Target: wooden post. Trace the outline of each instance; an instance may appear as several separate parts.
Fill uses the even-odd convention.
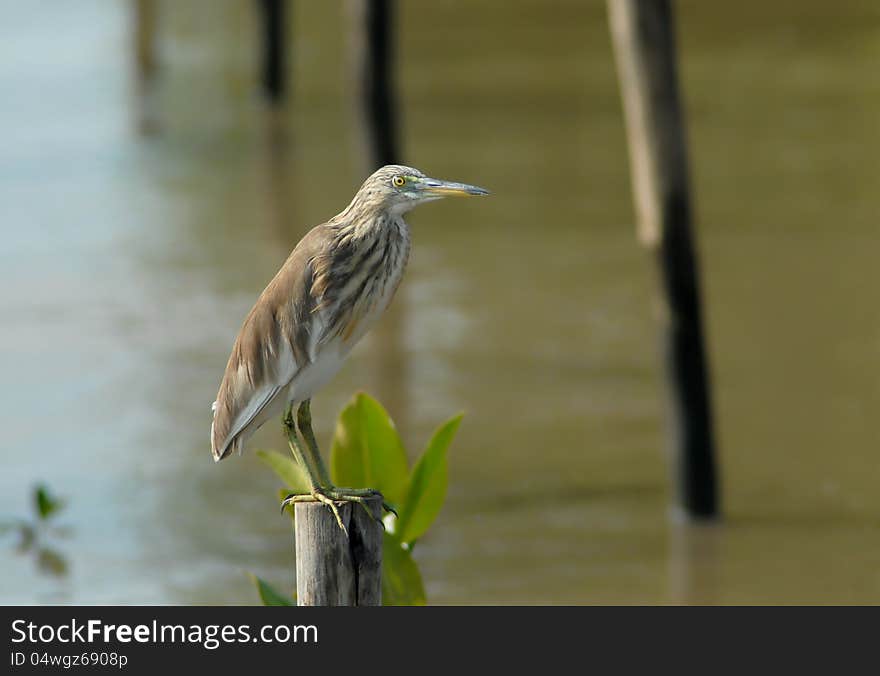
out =
[[[260,0],[262,25],[262,82],[264,93],[272,104],[279,103],[284,97],[286,86],[286,47],[285,12],[286,0]]]
[[[356,104],[365,154],[365,165],[368,173],[383,165],[400,162],[400,152],[397,133],[397,117],[393,93],[393,9],[392,0],[349,0],[351,31],[351,46],[352,82],[356,95]]]
[[[138,78],[142,81],[150,80],[155,74],[157,69],[157,63],[155,47],[155,40],[157,24],[156,0],[134,0],[134,20],[133,24],[134,40],[135,67]]]
[[[155,88],[158,69],[157,47],[156,46],[158,30],[158,10],[156,0],[135,0],[132,4],[132,43],[134,96],[133,105],[137,130],[141,135],[151,135],[159,130],[159,118],[156,102]]]
[[[319,503],[308,502],[295,504],[295,529],[297,596],[299,606],[381,606],[381,576],[383,529],[379,522],[371,518],[358,503],[338,503],[341,518],[348,531],[348,538],[342,531],[328,507]],[[370,498],[369,505],[377,520],[382,518],[382,498]]]
[[[610,25],[617,64],[628,136],[632,179],[640,240],[657,255],[662,284],[665,330],[665,354],[671,414],[671,445],[675,460],[678,505],[689,518],[713,518],[719,512],[708,368],[704,347],[697,261],[692,240],[691,211],[685,133],[678,85],[672,11],[669,0],[608,0]]]

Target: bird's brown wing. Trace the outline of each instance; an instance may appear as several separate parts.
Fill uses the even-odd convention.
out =
[[[220,460],[235,450],[241,450],[244,441],[283,406],[288,385],[311,357],[315,317],[312,311],[318,304],[312,290],[313,282],[312,260],[325,249],[330,234],[324,225],[312,229],[299,243],[261,295],[245,319],[236,339],[213,407],[214,415],[212,426],[212,452],[215,460]]]

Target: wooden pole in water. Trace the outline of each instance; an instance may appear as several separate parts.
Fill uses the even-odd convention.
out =
[[[692,223],[685,132],[677,76],[672,10],[669,0],[608,0],[609,17],[627,128],[632,179],[640,240],[657,255],[662,285],[665,355],[671,409],[671,443],[677,478],[677,501],[684,514],[693,518],[713,518],[719,513],[708,368],[704,346],[697,262],[691,233]]]
[[[150,79],[155,75],[157,68],[157,63],[155,43],[157,24],[157,10],[155,0],[134,0],[134,41],[135,67],[139,80],[146,81]]]
[[[159,126],[155,95],[155,86],[158,69],[157,47],[158,19],[157,0],[134,0],[133,5],[132,44],[133,48],[134,98],[133,105],[137,130],[145,136],[156,132]]]
[[[297,597],[299,606],[381,606],[381,578],[383,527],[378,521],[382,515],[382,497],[369,499],[369,506],[376,519],[371,518],[358,503],[337,503],[341,518],[348,531],[348,536],[342,531],[328,507],[319,503],[295,503],[295,530]]]
[[[262,24],[262,82],[264,93],[272,104],[282,102],[286,88],[286,43],[285,16],[286,0],[260,0],[260,5]]]
[[[397,132],[397,116],[393,92],[393,0],[349,0],[351,31],[351,44],[352,82],[356,95],[356,104],[369,173],[381,166],[400,162],[400,151]]]

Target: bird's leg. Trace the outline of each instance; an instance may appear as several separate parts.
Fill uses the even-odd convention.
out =
[[[305,474],[312,492],[322,486],[322,476],[320,470],[314,467],[311,461],[310,455],[305,452],[299,438],[298,439],[296,428],[293,417],[292,406],[288,405],[283,418],[283,422],[289,447],[294,458]]]
[[[310,403],[310,399],[307,399],[299,405],[297,412],[297,422],[299,430],[306,444],[312,465],[316,467],[318,476],[322,487],[328,488],[332,487],[332,483],[330,479],[329,474],[323,462],[311,424]]]
[[[329,507],[339,526],[347,536],[347,530],[342,520],[333,498],[326,495],[322,486],[321,478],[326,476],[326,471],[321,464],[316,468],[311,462],[310,453],[306,453],[303,449],[298,438],[292,412],[292,405],[289,404],[283,417],[283,422],[291,451],[296,461],[306,474],[310,488],[310,494],[290,494],[282,501],[281,510],[290,504],[298,502],[313,501],[321,502]]]
[[[381,497],[381,493],[374,489],[339,488],[333,485],[322,459],[318,445],[311,425],[310,400],[306,399],[300,405],[297,412],[297,421],[298,427],[307,447],[303,452],[307,460],[315,470],[320,480],[319,491],[323,496],[332,500],[356,502],[364,508],[371,518],[375,518],[369,508],[368,503],[368,498]],[[382,507],[396,515],[395,511],[383,501]],[[313,487],[312,495],[315,496],[316,492]]]

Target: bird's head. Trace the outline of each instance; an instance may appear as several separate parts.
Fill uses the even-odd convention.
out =
[[[439,199],[450,195],[467,196],[488,195],[489,191],[472,185],[435,179],[427,176],[417,169],[400,165],[386,165],[375,172],[364,182],[357,195],[354,203],[359,203],[363,207],[370,207],[382,210],[398,215],[403,214],[419,204]]]

